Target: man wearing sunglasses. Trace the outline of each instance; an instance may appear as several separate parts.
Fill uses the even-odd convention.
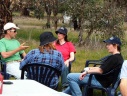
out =
[[[19,70],[20,62],[22,58],[21,57],[21,56],[24,57],[26,56],[26,54],[24,50],[28,48],[30,46],[24,46],[25,43],[24,43],[20,45],[19,41],[15,39],[17,33],[16,29],[21,29],[14,24],[14,23],[9,22],[5,24],[3,30],[4,28],[4,35],[5,33],[4,39],[3,37],[0,41],[0,45],[1,59],[5,61],[7,65],[6,64],[6,69],[7,73],[11,74],[12,75],[17,79],[20,79],[21,75],[21,70]]]

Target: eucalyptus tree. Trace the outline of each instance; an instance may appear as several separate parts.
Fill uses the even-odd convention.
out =
[[[54,16],[53,20],[55,31],[57,28],[57,24],[58,20],[57,16],[58,14],[58,10],[59,6],[58,8],[59,2],[58,0],[52,0],[52,5],[53,5],[52,9],[54,9],[52,11]]]
[[[59,0],[32,0],[33,3],[34,1],[34,8],[35,16],[40,19],[42,17],[43,19],[45,11],[47,15],[46,18],[47,16],[47,20],[46,24],[47,28],[50,28],[51,23],[50,25],[51,17],[52,12],[54,16],[53,20],[55,29],[57,28],[57,19],[58,21],[57,17],[58,11],[58,6]]]
[[[79,30],[80,28],[79,33],[79,37],[78,35],[79,39],[79,46],[83,44],[84,43],[83,36],[83,32],[86,32],[86,31],[83,30],[86,29],[87,29],[87,35],[88,34],[86,38],[87,40],[93,32],[94,29],[96,24],[94,23],[96,23],[97,15],[100,10],[99,7],[101,6],[97,7],[95,7],[99,4],[97,3],[101,1],[99,0],[67,0],[64,2],[68,5],[67,12],[68,14],[72,16],[72,18],[74,18],[78,19],[79,24],[78,24],[79,26]]]
[[[121,7],[124,11],[125,9],[125,20],[127,23],[127,0],[113,0],[113,3],[116,3],[118,7]]]
[[[113,0],[65,0],[65,2],[68,6],[68,8],[67,13],[73,17],[77,17],[80,22],[79,21],[80,26],[79,35],[79,45],[86,44],[90,43],[90,38],[94,33],[94,36],[98,36],[99,39],[107,37],[107,36],[116,35],[122,36],[123,34],[122,26],[121,26],[123,21],[124,13],[121,7],[116,6],[116,3],[110,2]],[[86,35],[84,40],[83,38],[83,31]]]
[[[47,27],[51,28],[50,27],[50,24],[51,14],[52,12],[54,17],[53,18],[53,22],[55,30],[57,29],[57,25],[58,17],[57,19],[58,10],[59,0],[42,0],[44,4],[45,11],[47,14],[47,24],[46,22]]]
[[[11,1],[9,0],[0,0],[0,38],[4,37],[3,36],[3,28],[4,24],[8,22],[12,22],[12,11],[10,9]]]

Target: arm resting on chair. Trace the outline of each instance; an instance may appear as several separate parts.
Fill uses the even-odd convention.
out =
[[[92,77],[94,75],[96,75],[105,76],[109,74],[114,73],[114,72],[119,70],[119,67],[116,68],[104,74],[95,73],[91,73],[88,81],[88,85],[91,85]],[[113,81],[113,83],[114,83],[114,82]],[[113,84],[113,86],[114,86],[114,85]]]

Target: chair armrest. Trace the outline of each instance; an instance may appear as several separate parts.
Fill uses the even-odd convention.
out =
[[[120,73],[118,70],[120,70],[120,67],[117,67],[112,70],[106,73],[102,74],[98,73],[94,73],[90,74],[88,81],[88,85],[91,85],[91,81],[94,74],[95,75],[105,76],[114,72],[118,71]],[[118,73],[118,75],[119,75],[119,74]]]
[[[89,67],[91,64],[93,68],[94,67],[98,65],[101,65],[103,63],[99,60],[87,60],[85,64],[85,67]],[[83,70],[80,72],[83,73],[85,71]]]
[[[85,67],[88,67],[89,65],[93,65],[94,68],[96,65],[101,65],[103,63],[99,60],[87,60],[85,64]]]

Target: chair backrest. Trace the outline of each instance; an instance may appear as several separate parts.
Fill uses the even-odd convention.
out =
[[[118,87],[120,83],[120,72],[116,80],[112,83],[111,88],[115,89],[115,91]]]
[[[50,87],[51,81],[54,76],[58,76],[59,79],[59,74],[60,76],[61,72],[54,68],[48,65],[34,63],[33,64],[29,64],[25,65],[22,69],[21,75],[21,79],[24,79],[24,75],[26,71],[27,73],[26,77],[27,75],[27,79],[30,79],[35,80],[49,87]]]
[[[116,68],[113,70],[114,71],[114,76],[116,77],[114,79],[113,83],[109,87],[114,90],[113,91],[116,91],[116,89],[117,89],[120,83],[120,70],[122,69],[120,67]],[[115,76],[116,75],[116,76]]]
[[[0,71],[3,76],[4,76],[4,80],[7,80],[12,76],[6,72],[6,62],[4,62],[3,59],[2,61],[0,57]]]
[[[3,76],[4,76],[4,80],[8,80],[10,77],[14,77],[14,76],[6,72],[6,63],[3,59],[2,61],[1,53],[0,55],[0,71]],[[23,59],[22,53],[21,55],[20,53],[20,57]]]

